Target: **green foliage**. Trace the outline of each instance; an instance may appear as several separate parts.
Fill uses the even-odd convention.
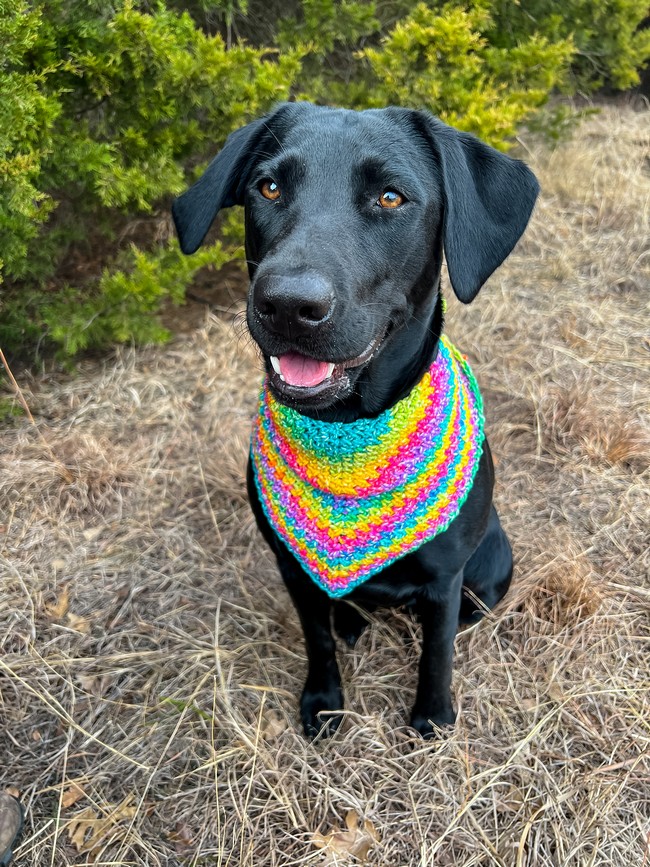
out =
[[[67,353],[120,340],[158,340],[165,336],[152,315],[163,298],[178,294],[187,283],[180,258],[157,248],[145,231],[144,250],[118,255],[127,220],[154,227],[167,223],[169,200],[186,186],[188,178],[220,147],[230,131],[287,96],[300,67],[300,53],[288,49],[282,56],[241,44],[228,50],[221,36],[204,34],[188,15],[170,11],[161,2],[145,13],[132,2],[73,4],[65,0],[32,3],[32,12],[22,0],[0,0],[10,18],[1,17],[3,44],[10,46],[0,66],[0,229],[0,279],[7,279],[0,304],[0,342],[13,352],[43,336]],[[95,278],[73,285],[59,276],[72,245],[96,260]],[[49,216],[48,230],[43,236],[39,225]],[[226,259],[219,248],[212,258]]]
[[[574,49],[569,39],[550,44],[546,39],[534,36],[512,49],[498,48],[489,43],[487,36],[492,27],[491,18],[485,8],[466,9],[449,4],[438,13],[422,3],[383,40],[380,49],[369,48],[361,53],[371,66],[374,77],[365,99],[367,105],[376,107],[392,103],[415,108],[427,107],[448,123],[463,130],[473,132],[492,145],[505,149],[520,123],[548,99],[549,92],[562,79]]]
[[[76,86],[60,94],[65,110],[58,134],[69,142],[67,161],[52,161],[52,181],[78,184],[93,201],[91,206],[102,205],[128,211],[148,212],[161,196],[179,192],[185,184],[184,159],[201,157],[222,141],[228,132],[288,94],[288,86],[300,67],[296,53],[287,52],[275,62],[262,59],[259,50],[239,45],[227,51],[221,36],[209,37],[198,30],[190,17],[161,8],[154,14],[141,13],[125,2],[104,27],[99,39],[84,40],[71,61],[72,74],[77,80]],[[86,109],[79,111],[80,98]]]
[[[119,342],[154,343],[165,341],[169,335],[155,316],[164,300],[179,304],[184,300],[185,292],[198,271],[206,267],[215,271],[233,258],[233,251],[218,243],[205,246],[195,256],[187,257],[182,254],[174,239],[148,252],[133,245],[123,252],[103,270],[98,280],[77,285],[64,285],[55,291],[33,290],[15,296],[4,312],[0,325],[0,343],[13,351],[35,344],[44,337],[56,347],[59,358],[72,357],[84,349],[109,346]]]
[[[300,16],[288,16],[279,23],[278,43],[283,50],[298,42],[309,43],[320,57],[333,51],[338,43],[353,47],[364,37],[379,30],[379,22],[376,17],[375,2],[359,2],[349,0],[303,0],[300,11]]]
[[[24,417],[25,414],[23,409],[14,397],[6,397],[0,394],[0,425],[7,426],[15,419]],[[0,383],[2,379],[2,374],[0,374]]]
[[[282,18],[279,23],[276,38],[281,51],[298,44],[303,46],[304,54],[297,98],[328,104],[338,104],[355,107],[353,91],[361,82],[363,71],[358,65],[357,49],[366,39],[379,31],[380,23],[376,16],[376,4],[372,2],[358,2],[354,0],[303,0],[294,14]]]
[[[35,72],[25,69],[25,57],[38,37],[40,26],[40,12],[30,9],[24,0],[0,0],[0,276],[3,269],[10,269],[17,276],[22,276],[28,268],[27,258],[30,243],[38,235],[40,225],[46,218],[52,206],[51,200],[37,185],[42,162],[52,147],[52,127],[59,113],[59,104],[41,93],[41,87],[51,71],[45,67]]]
[[[185,257],[173,240],[169,245],[157,249],[150,254],[140,250],[134,245],[120,257],[117,268],[105,268],[92,294],[81,288],[67,287],[55,294],[40,308],[40,318],[50,339],[60,347],[61,355],[72,356],[85,348],[129,342],[150,343],[162,342],[170,336],[154,315],[158,310],[162,301],[168,299],[175,304],[182,303],[187,288],[198,271],[203,268],[219,269],[232,257],[219,243],[204,247],[193,257]]]
[[[190,0],[186,3],[181,0],[169,0],[167,5],[180,11],[187,12],[202,29],[209,31],[215,27],[221,25],[225,31],[227,47],[231,46],[233,39],[233,29],[236,24],[245,19],[249,10],[249,0]]]
[[[604,81],[624,88],[637,79],[637,70],[650,53],[650,31],[637,31],[645,11],[643,0],[567,0],[561,6],[551,0],[431,0],[416,6],[408,0],[181,0],[86,0],[0,0],[0,344],[10,353],[52,346],[65,356],[118,341],[148,342],[166,338],[155,314],[164,300],[179,302],[197,270],[226,262],[242,239],[242,221],[237,213],[222,222],[221,242],[185,260],[169,237],[169,203],[202,169],[232,130],[281,100],[296,97],[359,108],[398,104],[431,110],[448,122],[505,149],[523,121],[556,137],[576,119],[564,110],[541,111],[552,90],[592,89]]]
[[[640,29],[641,24],[650,12],[647,0],[564,0],[561,4],[552,0],[489,0],[495,25],[493,41],[498,45],[509,47],[534,34],[539,34],[554,43],[571,37],[576,48],[571,67],[572,77],[570,88],[593,92],[604,84],[619,89],[626,89],[639,83],[639,71],[650,59],[650,29]]]

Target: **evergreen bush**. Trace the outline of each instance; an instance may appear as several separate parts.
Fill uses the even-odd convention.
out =
[[[522,122],[540,123],[538,111],[553,90],[592,89],[604,83],[623,88],[633,84],[650,52],[650,32],[638,28],[646,10],[641,0],[567,0],[561,6],[551,0],[468,0],[464,3],[345,0],[162,0],[148,1],[0,0],[0,344],[8,354],[51,345],[70,357],[84,348],[109,346],[116,341],[148,342],[166,337],[155,315],[165,298],[179,303],[198,268],[217,268],[233,256],[242,235],[232,231],[188,260],[181,256],[170,230],[169,203],[202,169],[233,129],[270,108],[276,101],[295,97],[358,108],[398,104],[431,110],[452,124],[506,150]]]
[[[562,4],[554,0],[489,0],[494,26],[492,41],[497,46],[510,47],[535,34],[547,38],[551,43],[571,37],[575,47],[566,88],[569,92],[582,91],[588,93],[605,86],[621,91],[639,84],[639,71],[650,61],[650,28],[642,26],[650,16],[650,9],[647,0],[563,0]]]
[[[219,245],[187,263],[168,240],[168,205],[235,128],[288,96],[300,67],[300,54],[293,49],[278,53],[241,44],[227,49],[221,35],[206,35],[189,16],[158,4],[147,13],[128,0],[79,4],[66,0],[26,3],[21,0],[1,0],[4,55],[0,64],[0,281],[0,343],[13,353],[44,338],[68,355],[88,346],[104,346],[116,341],[161,339],[165,334],[152,317],[164,297],[179,302],[198,266],[223,264],[227,256]],[[135,226],[143,248],[123,247],[122,239]],[[68,260],[83,260],[76,275]]]
[[[369,62],[373,75],[368,90],[362,99],[366,105],[376,107],[392,103],[415,108],[432,105],[442,120],[462,130],[471,132],[498,148],[507,149],[518,127],[531,113],[545,102],[553,88],[564,80],[573,51],[571,40],[559,40],[553,44],[543,37],[531,36],[514,48],[497,48],[487,40],[494,23],[485,8],[468,9],[450,5],[437,12],[420,3],[408,17],[399,22],[378,48],[367,48],[360,55]]]

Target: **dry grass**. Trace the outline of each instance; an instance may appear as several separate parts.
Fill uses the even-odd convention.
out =
[[[414,694],[419,637],[416,624],[404,613],[381,613],[354,649],[340,652],[349,710],[342,730],[330,741],[307,744],[297,730],[297,700],[306,668],[300,627],[247,508],[243,479],[249,424],[260,377],[255,354],[227,323],[211,319],[201,331],[164,349],[120,353],[107,363],[87,363],[76,377],[22,383],[40,433],[25,421],[3,432],[0,485],[0,745],[0,785],[17,787],[28,809],[27,828],[15,862],[19,865],[305,865],[366,863],[398,867],[497,865],[516,867],[650,865],[650,620],[648,362],[648,115],[611,107],[583,127],[574,142],[551,154],[530,153],[545,191],[526,238],[470,309],[450,301],[449,331],[472,359],[486,398],[491,443],[498,460],[498,504],[519,562],[513,589],[499,609],[458,639],[453,689],[461,712],[454,733],[431,747],[404,725]]]

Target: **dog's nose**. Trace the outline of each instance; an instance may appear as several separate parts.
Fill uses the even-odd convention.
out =
[[[257,315],[269,330],[291,337],[309,334],[328,320],[331,315],[335,298],[333,287],[324,277],[314,273],[298,275],[263,275],[257,279],[253,288],[253,303]]]

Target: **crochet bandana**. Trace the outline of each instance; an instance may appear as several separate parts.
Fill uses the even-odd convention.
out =
[[[484,438],[484,421],[480,391],[466,359],[442,336],[437,356],[427,373],[406,397],[377,417],[348,423],[318,422],[278,403],[264,383],[251,443],[254,478],[267,519],[312,579],[332,597],[341,597],[378,572],[444,531],[457,515],[471,488],[478,466]]]

